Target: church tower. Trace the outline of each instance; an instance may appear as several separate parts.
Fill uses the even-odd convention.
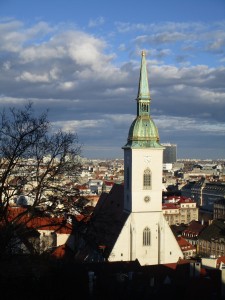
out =
[[[124,213],[127,217],[108,258],[109,261],[133,261],[137,259],[141,265],[149,265],[171,263],[177,262],[183,255],[181,250],[173,234],[162,213],[162,177],[163,151],[164,147],[160,144],[158,130],[151,117],[150,108],[151,101],[149,87],[145,52],[142,52],[140,75],[137,99],[137,114],[135,119],[132,123],[129,130],[127,142],[123,148],[124,150]]]
[[[137,115],[131,126],[129,131],[127,144],[123,147],[124,151],[124,187],[124,209],[129,212],[138,213],[155,212],[153,213],[162,212],[162,160],[164,147],[159,142],[159,136],[157,128],[150,115],[150,105],[151,101],[148,82],[147,70],[145,52],[142,52],[142,56],[140,74],[138,93],[136,101],[137,101]]]

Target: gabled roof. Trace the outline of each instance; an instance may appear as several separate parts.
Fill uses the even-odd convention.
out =
[[[172,231],[175,236],[175,237],[181,235],[183,231],[187,228],[187,225],[185,224],[180,224],[178,225],[171,225],[170,227]]]
[[[201,231],[205,229],[206,225],[202,224],[201,223],[201,222],[193,220],[194,221],[191,221],[187,227],[183,232],[184,234],[186,233],[190,233],[194,234],[199,235]]]
[[[225,238],[225,221],[219,220],[213,220],[212,224],[211,224],[202,231],[199,236],[199,239],[210,241],[214,239]]]
[[[114,184],[111,190],[108,194],[106,193],[102,193],[93,213],[92,217],[90,219],[90,225],[85,235],[85,239],[89,246],[90,247],[85,246],[86,251],[87,255],[90,250],[92,254],[95,250],[98,251],[104,248],[104,257],[108,257],[129,215],[123,211],[123,204],[124,186],[119,184]]]
[[[185,251],[196,250],[194,246],[190,244],[187,240],[182,237],[178,237],[176,238],[179,245],[183,253]]]

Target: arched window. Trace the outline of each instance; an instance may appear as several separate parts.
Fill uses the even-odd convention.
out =
[[[147,190],[150,189],[151,189],[151,170],[148,168],[144,170],[143,179],[143,189]]]
[[[151,232],[149,228],[147,227],[146,227],[143,232],[143,246],[149,246],[151,243]]]

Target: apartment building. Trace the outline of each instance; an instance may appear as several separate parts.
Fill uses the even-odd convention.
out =
[[[207,179],[203,177],[199,180],[195,181],[191,181],[189,182],[181,188],[181,192],[182,196],[189,197],[195,200],[200,207],[204,210],[208,211],[213,212],[213,206],[216,201],[221,199],[225,197],[225,183],[223,182],[210,182],[206,180]]]
[[[180,247],[184,256],[184,259],[190,259],[196,255],[196,248],[184,238],[182,236],[178,236],[180,237],[177,237],[177,240]]]
[[[225,255],[225,233],[224,235],[225,229],[225,224],[224,220],[213,220],[213,222],[203,230],[199,236],[198,247],[198,253],[203,256],[206,257],[214,257],[216,258]]]
[[[224,198],[219,200],[215,202],[214,201],[213,215],[213,219],[221,219],[225,220],[225,200]]]
[[[195,202],[192,199],[188,198],[180,197],[176,197],[178,198],[175,198],[164,200],[164,203],[162,204],[162,208],[164,216],[168,224],[170,225],[181,224],[179,223],[187,224],[191,222],[193,220],[198,221],[198,209]]]

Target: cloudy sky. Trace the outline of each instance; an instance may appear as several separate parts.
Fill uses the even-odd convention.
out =
[[[144,0],[140,1],[116,0],[111,1],[99,0],[0,0],[0,108],[23,106],[31,100],[37,113],[49,109],[48,116],[54,127],[76,132],[83,147],[83,156],[90,158],[123,158],[122,148],[126,142],[130,125],[136,114],[136,103],[141,55],[142,50],[146,50],[151,98],[151,114],[158,128],[161,143],[177,143],[178,158],[225,158],[225,0]]]

